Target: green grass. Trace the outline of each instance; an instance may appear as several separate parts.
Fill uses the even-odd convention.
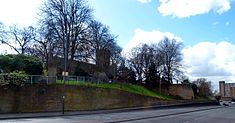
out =
[[[125,84],[127,83],[123,84],[118,83],[104,84],[97,84],[89,82],[85,82],[71,81],[66,81],[66,85],[72,85],[88,87],[104,88],[115,89],[120,90],[132,93],[139,94],[147,96],[155,97],[165,100],[171,100],[172,98],[168,96],[162,95],[147,89],[148,88],[144,88],[146,87],[130,84]],[[63,81],[57,81],[57,84],[63,84]]]

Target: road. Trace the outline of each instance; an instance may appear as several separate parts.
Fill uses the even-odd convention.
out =
[[[235,123],[235,106],[220,107],[218,106],[207,106],[203,107],[196,107],[165,109],[159,109],[136,111],[125,112],[101,114],[84,115],[68,116],[58,117],[36,118],[23,119],[7,120],[0,120],[0,123],[110,123],[114,122],[129,123],[154,123],[158,122],[163,123],[206,123],[210,122],[217,123]]]

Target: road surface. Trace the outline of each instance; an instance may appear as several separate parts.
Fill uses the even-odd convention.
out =
[[[0,123],[110,123],[114,122],[127,123],[154,123],[158,122],[163,123],[214,123],[235,123],[235,106],[231,105],[233,106],[216,106],[194,107],[180,108],[166,109],[162,109],[144,110],[125,112],[101,114],[83,115],[69,116],[57,117],[37,118],[6,120],[0,120]]]

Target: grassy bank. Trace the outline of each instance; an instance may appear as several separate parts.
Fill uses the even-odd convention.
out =
[[[71,85],[80,86],[89,87],[100,88],[104,88],[120,90],[132,93],[139,94],[152,97],[156,97],[160,99],[167,100],[171,100],[172,98],[168,96],[162,95],[147,89],[148,88],[144,88],[146,87],[131,84],[123,83],[122,84],[118,83],[102,84],[98,84],[86,82],[70,81],[66,81],[66,85]],[[63,81],[57,81],[57,84],[63,84]]]

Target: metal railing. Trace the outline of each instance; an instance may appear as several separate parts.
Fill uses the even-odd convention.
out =
[[[57,76],[49,76],[35,75],[29,75],[28,77],[28,81],[25,83],[32,84],[52,84],[57,82],[58,78]]]
[[[64,81],[64,76],[52,76],[36,75],[28,75],[27,79],[26,84],[52,84],[59,83]],[[107,79],[96,77],[80,76],[66,76],[65,78],[67,83],[68,82],[80,82],[93,83],[100,84],[104,83],[108,83],[112,82],[110,80],[106,78]],[[4,79],[5,74],[0,74],[0,79],[2,78]]]

